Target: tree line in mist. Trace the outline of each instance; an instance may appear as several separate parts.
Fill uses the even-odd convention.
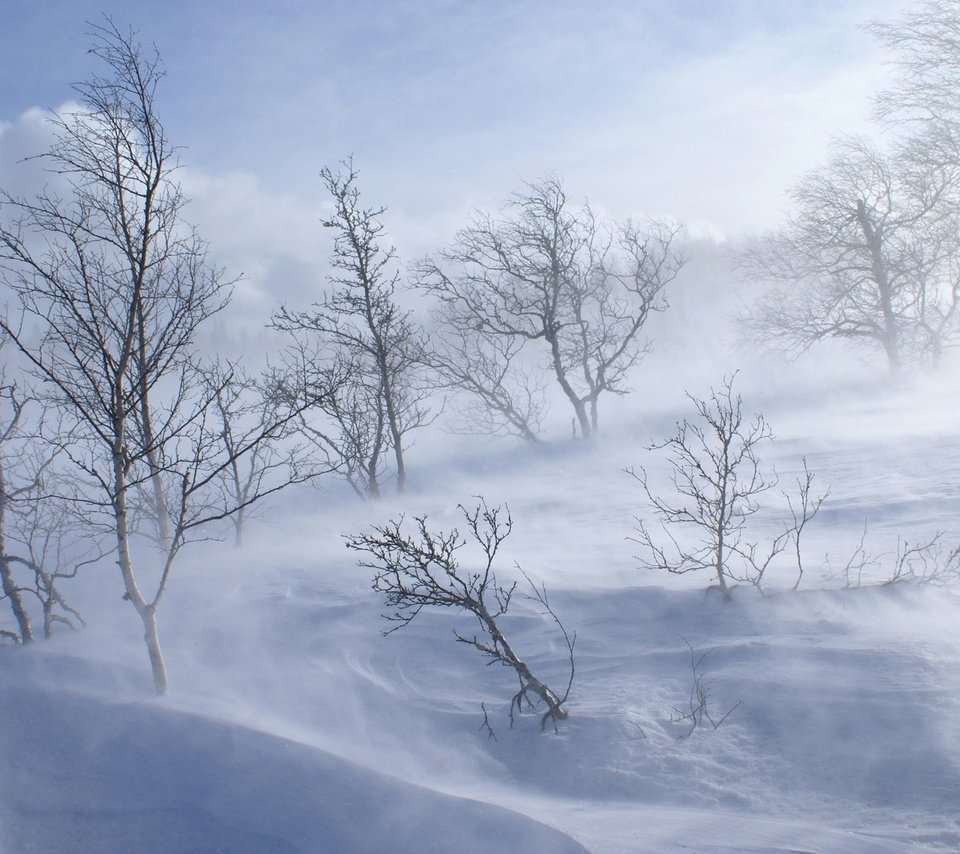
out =
[[[126,599],[141,619],[157,692],[168,690],[156,616],[183,547],[230,524],[239,543],[247,509],[278,490],[319,477],[339,476],[362,498],[376,498],[389,484],[403,493],[415,434],[441,417],[458,429],[540,442],[549,389],[567,402],[575,436],[588,441],[601,430],[603,402],[630,391],[638,364],[653,344],[646,332],[650,316],[667,310],[672,285],[684,264],[683,230],[675,222],[612,220],[570,200],[559,177],[547,175],[520,186],[496,212],[476,212],[447,247],[402,267],[386,232],[385,207],[365,204],[352,159],[323,169],[319,177],[332,206],[322,225],[333,237],[329,285],[312,305],[278,305],[269,324],[284,342],[264,372],[254,375],[239,364],[203,358],[196,348],[197,331],[227,306],[234,281],[209,258],[207,242],[185,220],[176,147],[168,138],[156,102],[163,74],[159,55],[109,20],[94,30],[92,49],[103,71],[75,87],[77,109],[50,116],[54,142],[40,158],[54,180],[32,198],[0,191],[0,272],[8,306],[0,320],[6,367],[0,381],[0,579],[12,622],[0,634],[16,644],[83,621],[62,594],[62,582],[96,561],[116,561]],[[740,253],[738,270],[765,285],[744,319],[753,339],[796,356],[828,338],[873,351],[892,374],[912,365],[935,368],[956,339],[960,265],[960,10],[954,2],[928,0],[896,22],[871,26],[899,64],[899,82],[876,101],[882,143],[857,136],[837,140],[824,164],[796,183],[788,223]],[[643,531],[644,543],[670,571],[695,563],[714,567],[721,588],[729,578],[722,554],[669,556]],[[813,504],[809,475],[793,530],[797,540]],[[414,295],[432,306],[426,327],[408,307]],[[672,502],[650,495],[662,515],[680,512]],[[558,696],[551,694],[554,723],[561,715]]]

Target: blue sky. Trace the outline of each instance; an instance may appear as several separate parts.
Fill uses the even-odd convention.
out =
[[[94,71],[85,20],[97,21],[103,12],[159,47],[168,73],[158,103],[172,141],[184,147],[184,184],[196,204],[189,210],[226,264],[246,271],[251,294],[279,269],[293,281],[313,262],[320,208],[319,169],[353,153],[368,200],[389,206],[389,226],[402,252],[417,255],[447,240],[471,207],[492,208],[525,181],[550,171],[564,178],[570,195],[615,214],[669,215],[702,230],[728,235],[765,229],[783,213],[788,184],[823,158],[830,135],[867,129],[871,96],[888,73],[878,48],[861,26],[874,16],[891,17],[907,0],[513,0],[404,0],[372,2],[333,0],[119,2],[115,0],[4,0],[0,40],[0,181],[10,182],[11,161],[42,136],[33,107],[55,108],[71,96],[69,84]]]

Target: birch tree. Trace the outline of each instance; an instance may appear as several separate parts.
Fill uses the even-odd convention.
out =
[[[228,463],[217,478],[216,491],[220,492],[219,501],[222,506],[237,508],[231,517],[235,545],[241,546],[251,504],[274,479],[290,472],[309,472],[312,477],[324,472],[324,468],[316,466],[309,458],[303,444],[295,439],[297,421],[281,426],[276,424],[277,412],[297,413],[297,400],[278,400],[271,378],[257,379],[246,372],[242,367],[217,360],[203,370],[205,394],[214,401],[212,430],[220,437],[221,447],[219,451]],[[315,405],[318,398],[309,396],[303,406]]]
[[[185,201],[175,177],[176,154],[157,113],[156,92],[163,75],[158,53],[142,49],[133,32],[122,32],[108,20],[94,29],[92,50],[106,72],[74,87],[79,103],[75,110],[51,116],[55,142],[42,159],[65,190],[46,189],[33,199],[0,196],[0,262],[4,281],[18,299],[20,311],[0,319],[0,327],[17,347],[44,391],[44,402],[58,411],[58,442],[87,486],[82,501],[90,531],[110,534],[125,597],[140,616],[156,691],[166,692],[169,680],[158,633],[157,614],[180,550],[204,526],[237,511],[210,491],[235,456],[245,456],[294,416],[285,411],[231,453],[224,450],[215,426],[216,394],[205,383],[191,344],[199,326],[226,306],[231,283],[208,261],[206,244],[181,218]],[[306,475],[292,469],[248,497],[245,504]],[[146,532],[161,548],[152,561],[134,548],[134,539]]]
[[[283,306],[273,319],[273,326],[290,334],[293,342],[293,389],[308,389],[318,384],[331,388],[319,408],[333,421],[333,430],[307,422],[307,431],[342,462],[352,485],[363,483],[362,491],[369,496],[379,496],[382,459],[388,452],[394,459],[397,491],[403,493],[407,476],[406,453],[409,443],[408,434],[431,421],[425,402],[428,394],[419,382],[418,371],[423,363],[423,343],[410,311],[404,310],[397,301],[400,279],[394,247],[383,247],[385,208],[363,207],[352,160],[347,160],[338,173],[325,166],[320,175],[333,203],[333,212],[322,224],[333,232],[331,291],[306,311]]]

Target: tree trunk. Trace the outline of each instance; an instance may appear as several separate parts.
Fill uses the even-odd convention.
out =
[[[868,245],[871,261],[872,276],[877,286],[880,298],[883,320],[882,344],[886,353],[891,374],[899,372],[901,365],[899,348],[897,323],[893,305],[893,293],[882,249],[882,239],[870,220],[863,201],[857,200],[857,218]]]
[[[930,366],[932,370],[937,371],[942,367],[942,355],[943,349],[942,336],[939,332],[931,333],[930,356]]]
[[[29,643],[34,639],[31,621],[18,588],[13,577],[9,561],[4,557],[0,557],[0,578],[4,595],[9,599],[11,607],[17,622],[22,643]]]
[[[721,530],[717,550],[715,568],[717,576],[719,589],[726,600],[730,597],[728,586],[726,581],[725,560],[723,548],[723,533]]]
[[[144,627],[144,639],[148,649],[155,689],[158,695],[166,695],[168,688],[168,681],[166,667],[159,640],[155,610],[152,605],[148,605],[140,614]]]
[[[235,529],[235,546],[239,547],[242,543],[242,537],[244,522],[246,492],[240,475],[237,450],[232,435],[229,420],[221,403],[220,409],[223,420],[223,429],[222,434],[225,446],[230,459],[230,475],[233,485],[234,498],[239,508],[233,518]]]
[[[495,620],[482,605],[477,613],[494,642],[494,649],[499,648],[502,652],[503,661],[514,669],[520,680],[522,689],[515,702],[520,702],[526,690],[532,690],[548,706],[548,712],[544,719],[551,717],[555,720],[567,719],[568,713],[562,708],[561,701],[551,689],[534,676],[524,661],[515,653],[507,640],[500,630]]]
[[[146,335],[142,301],[138,300],[137,307],[139,383],[139,403],[144,445],[149,469],[153,498],[154,514],[161,545],[165,547],[169,544],[170,536],[169,524],[160,468],[152,422],[152,414],[149,402],[149,390],[147,386],[146,367]]]
[[[590,439],[593,432],[590,418],[584,402],[577,394],[571,385],[564,371],[559,346],[559,342],[555,334],[547,338],[551,348],[552,362],[557,380],[574,409],[576,417],[580,427],[582,439]]]
[[[244,521],[244,509],[241,507],[234,516],[235,534],[235,546],[239,548],[242,544]]]
[[[380,492],[377,472],[379,457],[379,449],[375,449],[373,453],[363,467],[364,472],[365,488],[364,490],[367,496],[373,498],[380,498]]]
[[[3,468],[0,465],[0,581],[4,595],[9,599],[13,613],[17,622],[22,643],[30,643],[33,639],[33,631],[29,615],[15,581],[10,564],[6,554],[6,512],[8,499]]]
[[[718,580],[718,584],[724,599],[729,599],[730,595],[726,580],[726,571],[725,566],[726,560],[725,547],[727,527],[729,523],[728,512],[728,490],[733,468],[729,458],[729,440],[723,440],[723,456],[721,462],[721,476],[719,504],[716,520],[716,553],[715,568]]]
[[[391,437],[397,469],[397,494],[402,494],[405,488],[406,478],[405,466],[402,445],[402,434],[395,405],[393,388],[385,355],[381,353],[379,357],[380,363],[381,377],[388,427]]]
[[[142,621],[144,628],[144,638],[149,655],[155,688],[158,694],[165,694],[168,688],[166,668],[160,646],[154,605],[146,602],[137,583],[130,553],[126,474],[123,447],[123,426],[115,431],[117,437],[112,451],[114,484],[113,506],[117,544],[118,563],[125,587],[124,597],[134,606]]]
[[[574,395],[570,398],[581,430],[581,435],[583,439],[591,439],[594,432],[592,423],[586,408],[585,404]]]

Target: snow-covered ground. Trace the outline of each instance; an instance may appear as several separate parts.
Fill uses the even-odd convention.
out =
[[[743,586],[725,603],[703,575],[663,576],[637,567],[633,517],[646,515],[642,492],[621,468],[661,465],[643,446],[686,413],[678,397],[653,407],[649,398],[624,405],[596,448],[556,441],[544,450],[458,439],[422,441],[410,454],[413,485],[407,497],[362,505],[333,484],[287,496],[253,525],[243,548],[208,542],[187,553],[159,614],[173,689],[156,700],[135,616],[108,564],[65,588],[91,625],[29,649],[0,649],[0,848],[5,852],[560,852],[783,851],[856,852],[960,850],[960,597],[955,589],[909,584],[882,587],[898,537],[921,541],[941,529],[950,544],[959,541],[960,407],[950,383],[911,392],[807,386],[776,395],[744,378],[745,406],[761,405],[778,436],[764,453],[787,484],[805,458],[830,496],[808,533],[805,576],[798,592],[788,556],[772,570],[766,596]],[[383,638],[382,602],[341,537],[403,513],[429,515],[431,528],[457,525],[457,504],[482,494],[492,504],[508,502],[515,525],[499,569],[504,578],[517,577],[513,561],[547,587],[556,614],[577,634],[575,683],[558,733],[526,714],[511,730],[507,714],[516,679],[453,640],[452,629],[473,630],[467,616],[424,610],[408,627]],[[544,681],[564,683],[565,649],[552,623],[528,602],[517,599],[503,627]],[[674,722],[674,709],[688,703],[694,648],[714,719],[734,709],[717,729]],[[865,569],[861,588],[845,589],[842,569],[867,525],[865,546],[879,561]],[[483,702],[496,738],[483,729]]]

